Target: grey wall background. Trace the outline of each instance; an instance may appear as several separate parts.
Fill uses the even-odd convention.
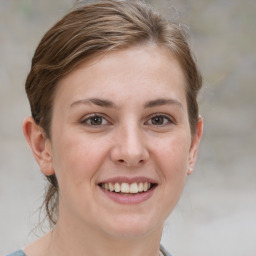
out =
[[[191,41],[204,77],[204,89],[201,94],[201,110],[205,123],[205,130],[196,171],[189,179],[181,200],[167,222],[162,241],[165,246],[175,255],[182,256],[224,255],[229,256],[256,256],[256,250],[256,137],[255,133],[256,121],[256,35],[255,31],[256,19],[256,0],[183,0],[163,1],[150,1],[166,15],[171,15],[171,19],[177,20],[191,32]],[[37,209],[40,205],[44,188],[44,180],[23,137],[21,125],[24,117],[30,114],[28,104],[24,90],[24,82],[29,69],[31,58],[38,42],[47,29],[71,7],[73,0],[46,0],[42,1],[22,0],[0,0],[0,170],[0,255],[23,246],[40,235],[40,231],[32,232],[38,221]]]

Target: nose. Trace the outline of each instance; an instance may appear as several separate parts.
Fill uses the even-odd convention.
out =
[[[111,150],[111,160],[118,164],[123,165],[129,167],[138,167],[142,165],[148,161],[149,157],[149,153],[147,148],[145,139],[143,139],[143,135],[139,128],[134,125],[136,127],[121,127],[115,136],[113,143],[114,144]]]

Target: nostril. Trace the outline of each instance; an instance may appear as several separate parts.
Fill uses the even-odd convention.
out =
[[[120,160],[119,158],[118,163],[124,164],[122,163],[126,163],[126,162],[125,160],[121,159]],[[144,160],[143,159],[141,160],[140,160],[136,163],[134,164],[138,165],[136,164],[140,164],[144,163]],[[129,162],[127,162],[127,163],[129,166]]]

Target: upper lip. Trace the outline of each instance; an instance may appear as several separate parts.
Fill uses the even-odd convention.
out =
[[[98,184],[107,183],[126,183],[130,184],[134,183],[147,182],[155,184],[157,184],[157,181],[151,178],[147,177],[140,176],[138,177],[133,177],[117,176],[119,177],[115,177],[102,180],[99,182],[98,183]]]

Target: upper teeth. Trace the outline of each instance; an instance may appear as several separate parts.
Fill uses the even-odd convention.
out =
[[[113,183],[103,183],[102,182],[101,187],[112,192],[115,191],[113,192],[131,193],[145,192],[149,190],[151,186],[151,183],[147,182],[142,182],[129,184],[124,182],[125,183],[120,183],[117,182]]]

